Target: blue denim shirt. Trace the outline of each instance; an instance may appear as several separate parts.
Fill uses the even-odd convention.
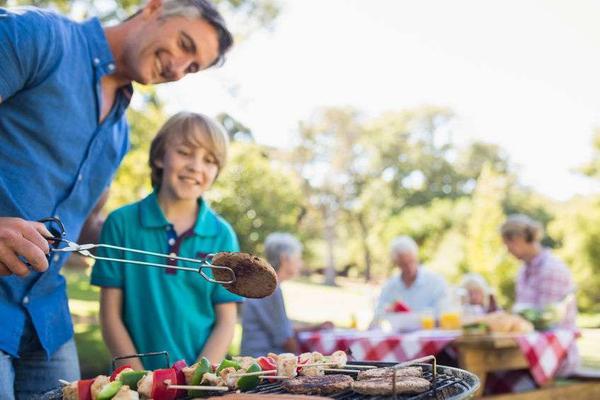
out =
[[[59,216],[65,225],[68,238],[76,240],[85,220],[101,194],[106,189],[129,146],[128,127],[124,114],[132,94],[131,86],[122,88],[117,95],[114,107],[100,125],[101,95],[100,78],[114,70],[114,61],[99,20],[94,19],[80,24],[51,12],[32,8],[8,10],[0,9],[0,216],[11,216],[34,220],[49,216]],[[59,273],[65,257],[57,253],[51,256],[49,270],[43,273],[32,272],[27,278],[12,276],[0,278],[0,350],[18,357],[18,347],[28,312],[42,345],[48,356],[74,335],[66,295],[65,280]]]

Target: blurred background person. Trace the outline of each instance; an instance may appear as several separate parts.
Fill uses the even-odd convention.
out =
[[[502,239],[508,251],[524,263],[517,274],[515,308],[533,307],[539,310],[543,310],[550,306],[557,307],[560,311],[559,327],[567,329],[576,329],[576,323],[577,307],[575,297],[575,287],[570,270],[564,263],[553,255],[549,249],[543,247],[541,243],[544,233],[542,225],[537,221],[523,214],[514,214],[509,216],[501,228]],[[569,354],[561,369],[561,375],[566,375],[578,365],[578,353],[575,343],[569,350]]]
[[[406,235],[394,238],[390,247],[392,263],[399,268],[398,274],[394,274],[383,286],[375,308],[373,321],[370,326],[377,326],[383,316],[396,302],[401,301],[413,312],[433,311],[436,316],[440,313],[442,303],[447,294],[447,286],[443,277],[429,270],[418,262],[418,247],[415,241]]]
[[[481,315],[499,310],[495,297],[492,291],[484,277],[477,273],[469,273],[464,275],[460,285],[465,297],[463,307],[463,311],[465,315]]]
[[[241,355],[257,357],[267,355],[270,351],[277,354],[287,352],[296,354],[300,352],[296,336],[296,331],[286,312],[283,295],[280,284],[297,276],[303,265],[302,256],[302,245],[294,236],[288,233],[280,233],[276,232],[268,235],[265,241],[265,255],[267,260],[276,270],[279,283],[273,295],[260,299],[248,299],[242,307],[242,325],[243,329],[241,347]],[[305,329],[318,329],[333,328],[331,321],[323,324]]]

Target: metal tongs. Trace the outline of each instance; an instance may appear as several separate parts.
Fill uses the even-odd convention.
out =
[[[45,238],[52,243],[51,252],[75,252],[83,256],[98,260],[133,264],[161,268],[197,272],[206,280],[213,283],[224,284],[232,284],[236,279],[234,271],[229,267],[213,265],[211,264],[214,254],[210,254],[200,259],[196,259],[176,256],[106,244],[80,244],[63,238],[66,234],[62,223],[57,217],[50,217],[38,221],[56,223],[60,229],[49,229],[54,236]],[[104,257],[93,254],[90,250],[98,248],[104,248],[146,255],[198,264],[198,267],[188,267],[156,263],[144,261],[121,258]],[[218,280],[211,277],[205,273],[204,269],[213,269],[226,270],[230,274],[231,280]],[[67,245],[63,247],[58,247],[60,242]]]

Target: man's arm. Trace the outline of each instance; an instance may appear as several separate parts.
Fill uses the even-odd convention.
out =
[[[48,262],[45,255],[49,253],[49,246],[47,240],[43,237],[51,237],[52,235],[42,223],[24,220],[19,218],[0,217],[0,276],[13,275],[24,276],[28,275],[30,270],[18,256],[24,257],[34,270],[42,272],[48,269]]]
[[[215,364],[221,361],[225,356],[233,338],[237,316],[237,310],[236,303],[232,302],[215,305],[216,317],[216,323],[203,349],[199,358],[203,356],[209,359],[211,363]]]
[[[102,335],[107,346],[113,357],[129,355],[137,353],[135,346],[125,325],[122,318],[122,310],[123,296],[122,289],[117,288],[101,287],[100,310],[100,315]],[[134,370],[144,370],[143,366],[139,358],[128,359],[128,362]]]

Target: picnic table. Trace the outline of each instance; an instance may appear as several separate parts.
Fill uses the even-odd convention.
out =
[[[485,387],[486,380],[489,374],[509,370],[526,370],[530,373],[507,374],[505,380],[501,379],[502,373],[494,377],[494,386],[513,392],[547,386],[554,378],[567,354],[567,350],[578,337],[578,332],[567,330],[557,330],[517,335],[485,335],[469,337],[463,336],[461,331],[425,330],[408,333],[388,333],[377,331],[337,330],[302,332],[298,337],[301,351],[318,351],[324,354],[329,354],[337,350],[349,350],[356,360],[400,362],[429,355],[437,355],[443,350],[455,357],[459,367],[474,373],[481,379],[480,395]]]

